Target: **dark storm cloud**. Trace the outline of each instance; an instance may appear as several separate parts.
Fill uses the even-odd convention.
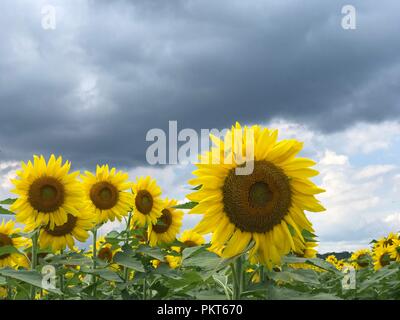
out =
[[[148,130],[155,127],[166,128],[169,120],[178,120],[180,128],[223,128],[238,120],[242,122],[264,122],[274,117],[283,117],[308,124],[322,131],[340,130],[359,121],[379,121],[399,117],[400,62],[399,58],[400,4],[396,1],[350,1],[357,8],[357,30],[346,31],[341,28],[341,8],[349,1],[233,1],[146,1],[53,1],[59,15],[56,31],[45,31],[41,28],[40,3],[28,4],[22,1],[5,1],[1,2],[0,55],[0,99],[2,122],[0,128],[1,159],[25,159],[33,153],[60,153],[82,166],[88,166],[104,161],[129,167],[144,162],[146,146],[145,135]]]

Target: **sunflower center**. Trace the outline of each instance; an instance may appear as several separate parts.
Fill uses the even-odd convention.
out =
[[[383,267],[390,264],[390,258],[389,254],[385,254],[387,253],[383,254],[380,258],[380,263]]]
[[[98,258],[104,261],[111,262],[113,257],[113,254],[110,248],[106,247],[104,247],[100,249],[98,253]]]
[[[151,194],[146,190],[139,190],[136,196],[135,203],[136,207],[142,214],[146,214],[146,215],[150,213],[153,207],[153,198]]]
[[[62,225],[59,226],[55,226],[54,229],[50,229],[49,226],[45,226],[45,231],[52,236],[57,237],[65,236],[66,235],[71,233],[75,227],[78,218],[70,214],[68,214],[68,218],[66,223]]]
[[[272,200],[273,195],[267,184],[261,181],[262,182],[257,182],[253,184],[250,188],[249,193],[249,205],[256,208],[261,208],[266,206],[268,202]]]
[[[93,203],[98,209],[103,210],[108,210],[114,207],[118,203],[119,195],[118,189],[112,184],[108,182],[103,181],[93,185],[90,191],[90,197]]]
[[[194,247],[198,246],[197,243],[191,240],[188,240],[183,243],[188,247]]]
[[[53,212],[59,209],[63,205],[64,201],[65,192],[64,187],[61,182],[57,179],[52,177],[43,177],[34,181],[31,185],[28,194],[28,200],[32,207],[36,210],[40,212],[47,213]]]
[[[357,264],[361,267],[367,267],[369,265],[367,256],[366,254],[362,254],[358,257],[357,262]]]
[[[282,170],[270,162],[266,161],[255,161],[253,173],[249,175],[236,175],[235,169],[231,169],[226,178],[222,189],[223,195],[224,210],[227,214],[231,222],[242,231],[262,233],[270,230],[276,225],[280,223],[283,218],[288,212],[291,205],[291,192],[289,180]]]
[[[0,247],[7,246],[12,246],[13,244],[12,240],[8,235],[1,233],[0,234]],[[10,254],[6,253],[7,254],[0,255],[0,260],[4,259],[10,256]]]
[[[162,216],[158,219],[157,224],[153,226],[153,229],[156,233],[161,234],[167,232],[172,223],[172,216],[171,212],[167,209],[163,209],[165,210],[162,210]]]

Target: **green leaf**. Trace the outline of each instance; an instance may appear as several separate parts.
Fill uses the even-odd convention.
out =
[[[288,223],[287,224],[288,228],[292,236],[295,236],[296,234],[296,232],[293,226]]]
[[[86,272],[87,273],[97,275],[105,280],[109,281],[122,283],[123,281],[119,275],[116,273],[106,268],[104,269],[94,269],[96,270],[90,269],[84,272]]]
[[[162,261],[164,261],[164,255],[162,251],[158,248],[154,248],[145,246],[139,246],[139,247],[136,251],[136,252],[141,253],[152,258]]]
[[[46,286],[44,288],[42,281],[42,276],[39,272],[31,270],[20,270],[4,269],[0,269],[0,275],[6,277],[15,279],[46,290],[59,295],[63,293],[58,289],[51,289]]]
[[[188,203],[181,204],[173,207],[173,208],[180,209],[192,209],[199,203],[197,202],[186,202]]]
[[[145,272],[145,270],[143,264],[136,258],[132,257],[127,254],[123,252],[119,252],[114,256],[113,261],[116,263],[120,265],[139,272]]]
[[[77,266],[90,265],[93,263],[91,259],[83,255],[76,253],[74,253],[69,256],[53,256],[47,257],[44,259],[46,263],[58,265],[64,265]]]
[[[276,281],[281,281],[291,283],[296,282],[300,282],[305,284],[318,285],[320,284],[319,280],[318,280],[316,272],[312,270],[295,270],[297,271],[291,270],[293,271],[272,272],[268,275]]]
[[[302,233],[302,235],[306,242],[317,242],[316,240],[317,236],[311,232],[306,229],[303,229],[301,233]]]
[[[5,205],[10,205],[14,204],[14,202],[18,199],[13,199],[10,198],[0,201],[0,204]]]
[[[0,256],[8,254],[19,253],[18,249],[13,246],[6,245],[8,246],[4,246],[0,247]]]
[[[14,215],[14,213],[9,210],[4,208],[5,207],[0,206],[0,214],[7,215]]]
[[[204,248],[200,246],[195,246],[197,247],[193,247],[185,248],[182,253],[182,258],[183,260],[187,259],[192,256],[199,252],[200,250],[204,250]]]

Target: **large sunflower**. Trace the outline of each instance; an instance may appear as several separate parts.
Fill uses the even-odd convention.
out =
[[[132,185],[128,180],[128,174],[121,171],[117,172],[115,168],[109,169],[109,165],[104,165],[102,166],[97,166],[95,175],[90,172],[86,171],[83,177],[83,186],[85,191],[86,201],[86,207],[89,212],[93,213],[97,220],[98,224],[106,222],[109,220],[113,221],[116,219],[121,221],[122,217],[127,215],[132,208],[133,198],[132,194],[128,191]]]
[[[48,226],[44,227],[40,230],[40,233],[38,242],[41,249],[50,248],[53,252],[57,252],[64,249],[68,246],[71,250],[75,250],[74,246],[75,244],[75,239],[81,242],[85,242],[89,236],[88,232],[95,224],[93,216],[89,213],[81,213],[78,217],[68,213],[68,219],[66,223],[60,226],[57,226],[52,229]]]
[[[33,164],[30,160],[27,164],[22,163],[22,170],[17,171],[17,179],[11,180],[15,186],[14,192],[19,196],[15,203],[11,206],[11,210],[15,212],[17,221],[28,225],[34,228],[42,226],[49,226],[52,230],[55,226],[59,226],[66,223],[68,218],[68,214],[78,217],[83,201],[81,185],[77,179],[79,172],[69,173],[71,164],[67,161],[63,165],[61,157],[57,158],[52,154],[47,164],[43,156],[34,156]]]
[[[162,211],[162,215],[158,219],[156,224],[149,224],[149,242],[151,246],[155,246],[163,243],[167,244],[173,242],[176,238],[176,236],[179,232],[182,225],[183,213],[182,211],[172,208],[177,205],[177,201],[172,199],[171,200],[165,199],[165,207]]]
[[[193,231],[204,234],[212,233],[211,243],[215,247],[224,247],[223,256],[228,258],[243,252],[254,240],[254,245],[249,253],[252,263],[261,262],[270,268],[274,265],[279,264],[282,256],[292,251],[298,251],[292,237],[298,236],[305,243],[302,230],[313,232],[311,224],[304,214],[304,210],[318,212],[326,210],[314,196],[324,191],[308,179],[316,176],[318,171],[311,169],[315,162],[305,158],[295,158],[302,148],[302,143],[295,140],[283,140],[277,143],[277,130],[273,131],[257,126],[242,129],[238,123],[228,131],[223,141],[211,135],[211,138],[216,146],[201,156],[198,169],[192,173],[198,177],[188,182],[195,186],[202,186],[187,198],[199,204],[189,212],[203,214],[203,218]],[[254,158],[248,155],[240,161],[240,153],[248,148],[254,145]],[[250,167],[254,168],[250,174],[244,174],[238,170]],[[232,155],[230,159],[224,156],[229,149]]]
[[[6,246],[17,248],[23,248],[29,246],[29,239],[17,236],[17,235],[21,230],[17,228],[14,228],[15,223],[11,220],[6,223],[4,219],[0,225],[0,248]],[[0,268],[8,267],[12,267],[14,268],[20,266],[27,267],[26,263],[27,259],[22,253],[14,252],[10,253],[7,253],[0,255]]]
[[[132,222],[133,226],[143,227],[147,225],[156,224],[159,217],[161,217],[164,206],[164,202],[161,198],[161,188],[157,184],[155,179],[152,179],[150,176],[138,178],[135,184],[133,185],[132,190],[134,197],[133,205],[134,209],[134,213],[132,218]]]

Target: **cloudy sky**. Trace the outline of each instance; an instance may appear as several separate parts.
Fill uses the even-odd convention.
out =
[[[179,128],[225,128],[237,120],[244,124],[257,123],[280,128],[282,138],[295,137],[305,142],[304,155],[317,159],[321,175],[317,180],[328,192],[320,197],[328,211],[322,214],[310,214],[321,241],[321,251],[336,250],[350,250],[366,245],[371,239],[400,229],[400,98],[400,40],[399,0],[348,0],[323,2],[319,0],[248,0],[197,0],[157,1],[55,0],[39,1],[5,0],[0,2],[0,102],[1,114],[0,137],[0,197],[9,196],[9,178],[13,176],[20,160],[28,160],[34,154],[60,154],[72,161],[75,169],[92,169],[96,163],[107,163],[129,171],[132,179],[137,175],[150,174],[158,179],[166,194],[182,200],[192,166],[151,167],[146,163],[146,133],[153,128],[167,128],[169,120],[177,120]],[[342,6],[352,4],[356,10],[356,30],[342,29]],[[48,5],[55,8],[55,29],[45,29]],[[188,228],[195,223],[194,217],[187,217],[185,224]]]

